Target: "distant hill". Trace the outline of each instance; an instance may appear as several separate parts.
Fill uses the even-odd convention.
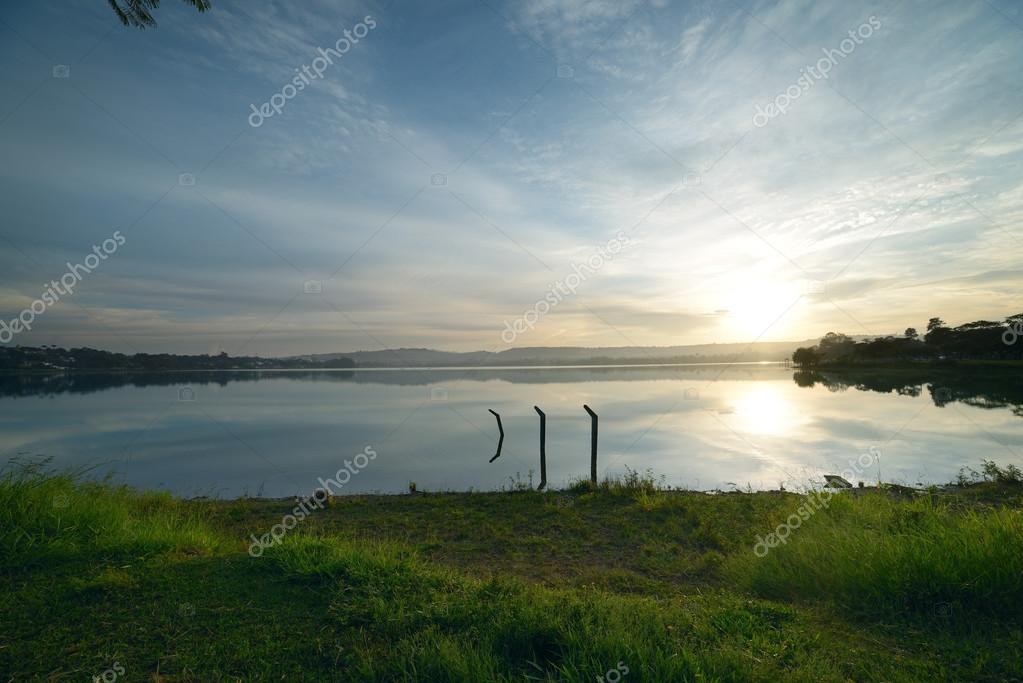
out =
[[[816,339],[800,341],[718,344],[653,347],[532,347],[514,348],[498,352],[479,351],[467,352],[449,352],[423,348],[402,348],[390,350],[364,351],[298,356],[293,358],[316,363],[328,362],[340,358],[351,358],[358,367],[425,367],[534,365],[617,364],[784,361],[798,348],[816,343]]]

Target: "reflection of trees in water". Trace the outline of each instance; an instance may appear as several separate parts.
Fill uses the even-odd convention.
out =
[[[181,385],[204,386],[214,384],[222,387],[231,382],[255,381],[268,378],[301,379],[320,379],[328,377],[336,381],[350,380],[354,373],[350,371],[325,372],[309,371],[294,371],[275,373],[255,371],[247,372],[132,372],[118,373],[22,373],[0,374],[0,396],[42,396],[68,393],[85,394],[122,387],[136,387]]]
[[[1010,367],[978,366],[971,368],[936,368],[876,370],[844,369],[840,371],[825,371],[807,370],[794,372],[793,379],[799,387],[813,387],[820,383],[830,391],[844,391],[850,387],[859,390],[919,397],[925,388],[934,404],[939,407],[956,402],[984,409],[996,409],[1009,408],[1015,415],[1023,417],[1023,382],[1018,369]]]
[[[379,370],[355,372],[340,370],[230,371],[96,372],[48,373],[0,373],[0,396],[32,396],[71,393],[82,394],[123,387],[186,385],[201,386],[211,384],[224,386],[231,382],[248,382],[260,380],[294,380],[402,386],[424,386],[459,381],[502,381],[514,384],[544,384],[574,382],[631,381],[729,381],[777,381],[785,377],[787,371],[779,365],[739,364],[735,365],[672,366],[580,367],[497,369],[459,369],[447,371],[427,369]]]

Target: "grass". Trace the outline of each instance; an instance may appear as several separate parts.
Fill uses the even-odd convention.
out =
[[[761,595],[792,600],[808,596],[824,597],[842,610],[874,617],[895,618],[906,612],[928,613],[944,610],[968,613],[975,618],[998,616],[1018,621],[1023,617],[1023,515],[1019,509],[964,507],[960,500],[928,496],[908,501],[895,499],[881,492],[860,496],[835,496],[830,505],[801,525],[792,541],[774,548],[762,558],[744,553],[730,559],[729,574],[737,584]]]
[[[771,652],[792,644],[789,636],[772,634],[774,625],[794,620],[790,610],[746,600],[716,600],[712,615],[681,600],[662,602],[610,594],[597,590],[557,591],[500,578],[474,579],[426,565],[414,556],[395,552],[392,548],[298,538],[275,549],[272,555],[284,572],[318,577],[341,587],[330,608],[337,623],[360,629],[360,638],[352,642],[343,667],[354,680],[505,681],[530,679],[584,681],[624,660],[639,680],[742,679],[756,674],[743,650],[752,639]],[[385,647],[391,656],[379,656]]]
[[[11,468],[0,480],[0,680],[87,680],[119,665],[118,681],[336,680],[341,681],[591,681],[618,667],[622,681],[691,681],[1008,680],[1023,678],[1023,517],[1019,482],[986,468],[960,489],[908,498],[878,491],[840,493],[762,559],[751,552],[757,538],[776,528],[806,500],[797,494],[781,492],[706,494],[666,491],[651,476],[634,473],[593,487],[584,481],[565,491],[344,497],[313,513],[258,559],[246,554],[247,538],[265,533],[295,506],[292,501],[185,501],[31,467]]]
[[[85,473],[54,473],[45,471],[46,463],[17,463],[0,476],[0,563],[9,568],[21,565],[70,561],[85,555],[110,559],[120,555],[149,555],[170,549],[189,554],[208,554],[214,550],[219,539],[202,521],[198,509],[165,493],[140,493],[123,486],[113,486],[107,481],[84,483],[80,480]]]

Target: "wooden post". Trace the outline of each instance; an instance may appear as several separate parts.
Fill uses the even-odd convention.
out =
[[[546,414],[537,406],[533,407],[540,417],[540,458],[541,480],[537,490],[543,490],[547,484],[546,467],[546,453],[545,449],[546,433]]]
[[[591,451],[590,474],[590,479],[592,484],[597,484],[597,455],[598,433],[598,416],[589,406],[584,404],[584,408],[591,417]]]
[[[488,409],[496,418],[499,430],[499,441],[495,455],[488,461],[491,463],[495,461],[501,454],[504,438],[504,433],[500,415],[495,411],[491,409]]]

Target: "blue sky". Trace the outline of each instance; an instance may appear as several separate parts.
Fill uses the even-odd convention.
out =
[[[0,317],[9,321],[116,230],[126,243],[11,343],[85,345],[115,350],[281,354],[418,346],[458,350],[507,348],[500,332],[622,230],[630,242],[514,341],[516,345],[655,345],[811,338],[832,330],[856,334],[890,334],[939,314],[953,323],[1020,312],[1023,233],[1023,10],[1007,0],[940,2],[708,2],[548,0],[405,3],[213,1],[213,11],[200,15],[179,2],[164,0],[155,30],[124,29],[103,0],[5,4],[0,18]],[[257,129],[247,116],[368,15],[377,26]],[[804,71],[858,30],[861,37],[822,79]],[[787,111],[755,124],[753,116],[789,89]],[[54,78],[56,65],[68,66],[67,78]]]

